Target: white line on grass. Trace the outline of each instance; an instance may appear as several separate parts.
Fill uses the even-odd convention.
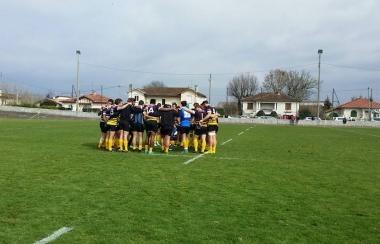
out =
[[[360,132],[357,132],[348,130],[333,128],[336,130],[347,132],[353,133],[360,134],[368,136],[376,137],[380,137],[380,136],[376,135],[369,134]]]
[[[185,162],[184,164],[188,164],[193,161],[205,155],[203,154],[201,154]]]
[[[245,132],[242,132],[238,134],[239,136]]]
[[[233,139],[230,139],[222,143],[220,144],[222,145],[224,145]]]
[[[55,232],[49,236],[35,243],[36,244],[45,244],[50,242],[56,239],[63,234],[64,234],[68,232],[74,228],[66,227],[64,227],[60,229]]]

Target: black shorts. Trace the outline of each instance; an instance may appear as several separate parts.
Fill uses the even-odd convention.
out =
[[[127,131],[129,132],[130,130],[130,125],[129,121],[121,121],[120,120],[119,125],[120,130]]]
[[[206,135],[207,133],[207,127],[200,126],[202,127],[199,129],[195,129],[194,133],[196,133],[194,134],[198,136],[202,135]]]
[[[171,136],[173,131],[173,128],[175,127],[171,126],[163,126],[165,127],[161,127],[161,136]]]
[[[191,127],[181,127],[183,126],[179,127],[179,130],[180,134],[189,134],[190,128]]]
[[[152,132],[156,133],[158,128],[157,123],[157,121],[149,120],[146,123],[146,132],[149,133],[147,132]]]
[[[145,127],[144,124],[138,123],[132,123],[132,127],[131,131],[144,132]]]
[[[207,127],[207,131],[211,132],[209,131],[216,131],[214,132],[218,131],[218,125],[208,125]]]
[[[101,121],[99,127],[100,125],[101,132],[103,133],[107,133],[108,129],[108,128],[105,122],[103,121]]]
[[[108,131],[118,131],[119,130],[117,125],[107,125]]]
[[[190,126],[190,130],[193,131],[195,130],[196,124],[191,124]]]

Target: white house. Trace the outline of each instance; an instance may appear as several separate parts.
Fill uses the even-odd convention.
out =
[[[96,91],[94,91],[90,94],[80,96],[78,101],[79,109],[78,111],[89,111],[93,110],[100,109],[102,105],[105,105],[109,99],[108,97],[102,95],[96,94]],[[57,107],[64,108],[68,110],[76,111],[76,97],[74,98],[66,96],[56,96],[56,97],[44,99],[44,100],[39,102],[39,104],[43,104],[44,102],[49,101],[54,102]]]
[[[298,112],[299,108],[299,103],[296,98],[283,94],[279,92],[271,93],[265,92],[267,93],[259,93],[242,99],[242,107],[243,115],[248,115],[253,116],[257,114],[261,109],[266,115],[270,115],[272,111],[276,112],[278,117],[282,117],[285,115],[292,115],[296,116]]]
[[[353,118],[356,120],[364,119],[365,120],[372,120],[372,118],[377,117],[379,117],[380,104],[376,102],[368,100],[368,99],[359,98],[338,106],[326,111],[326,112],[329,116],[332,112],[332,117],[340,117]],[[371,119],[370,118],[369,116],[371,116]]]
[[[0,105],[11,105],[16,104],[17,100],[16,96],[12,94],[6,93],[4,93],[0,88]]]
[[[136,88],[131,90],[125,93],[130,97],[135,98],[136,101],[143,100],[147,105],[151,99],[156,99],[156,103],[167,104],[171,104],[175,103],[180,105],[181,101],[187,101],[187,102],[191,108],[194,103],[201,103],[208,98],[205,95],[187,87],[183,88],[173,87],[158,87],[154,88]]]

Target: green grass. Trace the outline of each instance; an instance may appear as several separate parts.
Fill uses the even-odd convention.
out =
[[[241,243],[339,243],[380,243],[380,175],[379,152],[380,130],[367,128],[236,125],[220,125],[217,153],[213,155],[204,155],[189,163],[183,164],[198,155],[191,153],[183,156],[179,150],[170,152],[168,156],[157,153],[153,155],[133,153],[110,153],[96,149],[100,134],[97,121],[80,121],[0,119],[0,243],[33,243],[46,237],[62,227],[74,227],[71,231],[57,238],[53,243]]]

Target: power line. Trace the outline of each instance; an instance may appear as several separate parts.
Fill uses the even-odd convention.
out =
[[[321,63],[323,64],[333,66],[344,68],[354,69],[361,70],[371,71],[380,72],[380,70],[376,69],[362,68],[355,67],[342,65],[331,64],[327,63]]]
[[[82,64],[95,67],[107,69],[122,71],[134,73],[152,74],[163,75],[184,76],[208,76],[211,74],[209,73],[177,73],[159,72],[141,71],[126,69],[116,68],[98,65],[91,64],[85,63],[80,63]],[[265,69],[267,70],[252,71],[236,72],[216,73],[210,73],[213,75],[230,75],[246,73],[254,73],[267,72],[272,70],[274,69]],[[295,66],[283,68],[276,68],[279,69],[288,69],[304,67],[318,64],[316,63],[312,63],[314,64],[308,64]]]

